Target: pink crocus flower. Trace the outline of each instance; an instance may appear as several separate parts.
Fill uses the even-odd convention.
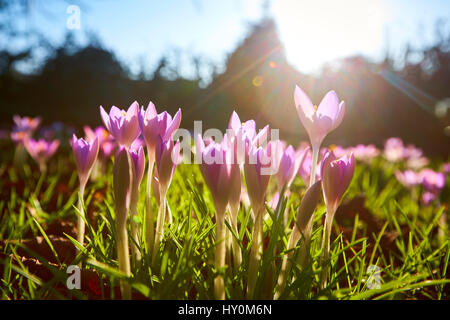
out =
[[[327,214],[334,215],[335,212],[344,193],[350,184],[353,177],[355,163],[353,154],[337,159],[331,150],[322,161],[321,170],[322,185],[325,203],[327,207]]]
[[[92,140],[88,142],[81,138],[77,138],[75,134],[72,136],[71,145],[75,162],[77,168],[80,184],[82,187],[84,189],[89,177],[91,171],[97,158],[98,153],[99,149],[99,140],[97,136]]]
[[[288,190],[292,182],[300,167],[302,166],[308,152],[309,152],[310,148],[308,147],[303,150],[296,152],[290,144],[282,153],[281,158],[279,162],[278,170],[276,174],[278,188],[280,191],[285,183]]]
[[[132,169],[133,176],[131,180],[130,206],[131,222],[131,234],[134,241],[132,247],[132,252],[133,256],[137,261],[141,260],[141,256],[140,252],[134,242],[139,244],[138,229],[138,225],[135,220],[134,217],[138,215],[137,207],[139,196],[139,187],[143,178],[145,169],[145,157],[142,145],[137,148],[130,148],[130,154]]]
[[[335,154],[331,151],[323,158],[321,166],[321,174],[323,194],[327,210],[325,221],[323,242],[322,246],[324,249],[324,261],[328,260],[330,249],[330,241],[332,222],[340,201],[343,195],[347,189],[353,177],[355,164],[353,154],[336,159]],[[327,271],[325,268],[321,277],[321,284],[322,288],[326,285],[327,279]]]
[[[398,170],[395,172],[395,176],[400,183],[404,186],[408,188],[412,188],[418,185],[422,182],[422,178],[421,175],[411,170],[399,171]]]
[[[78,218],[78,225],[78,237],[77,239],[82,245],[84,241],[85,225],[84,219],[81,217],[85,215],[82,204],[84,195],[84,190],[97,157],[99,149],[99,142],[97,137],[93,140],[88,142],[81,138],[79,140],[74,133],[71,141],[71,145],[75,162],[77,168],[80,185],[79,199],[78,208],[80,215]]]
[[[83,128],[85,135],[87,139],[93,141],[97,136],[99,145],[99,158],[103,159],[107,159],[111,157],[114,152],[116,145],[114,138],[103,126],[98,126],[93,130],[88,126],[84,126]]]
[[[159,135],[155,150],[155,156],[156,170],[159,180],[159,185],[160,203],[157,220],[152,257],[152,261],[154,262],[158,251],[160,242],[164,233],[164,227],[167,203],[166,198],[167,191],[169,187],[174,173],[180,159],[180,143],[178,140],[175,146],[171,138],[165,142]],[[170,214],[168,221],[172,224],[172,218]],[[151,186],[151,181],[149,181],[149,182]]]
[[[172,139],[174,133],[179,127],[181,120],[181,109],[179,109],[173,118],[170,114],[165,111],[159,114],[157,112],[153,103],[149,102],[147,109],[145,111],[142,106],[138,116],[139,126],[147,148],[148,162],[147,177],[146,200],[146,235],[145,235],[148,248],[152,248],[154,245],[154,215],[151,209],[151,193],[153,175],[152,175],[155,159],[155,149],[160,136],[163,141],[167,141]]]
[[[247,190],[254,214],[254,223],[252,235],[252,241],[249,265],[248,273],[247,294],[247,298],[252,299],[254,295],[258,271],[258,267],[261,257],[261,253],[263,229],[263,219],[265,208],[265,201],[266,193],[271,174],[273,174],[276,166],[276,159],[274,159],[275,146],[273,141],[268,142],[266,148],[259,146],[255,143],[246,142],[246,160],[244,164],[244,173],[247,186]]]
[[[171,115],[165,111],[159,114],[157,114],[156,108],[152,102],[150,102],[145,112],[142,107],[138,117],[139,121],[139,125],[141,129],[143,137],[149,151],[149,152],[154,151],[159,137],[164,141],[171,139],[174,133],[179,127],[181,120],[181,109],[178,110],[173,119]]]
[[[57,139],[49,142],[43,139],[36,140],[32,139],[25,139],[24,144],[26,149],[30,155],[39,165],[41,171],[46,171],[46,164],[49,158],[55,153],[58,148],[60,143]]]
[[[230,198],[232,182],[232,154],[233,150],[224,143],[211,142],[206,146],[200,134],[196,138],[196,152],[200,165],[200,170],[207,185],[211,192],[216,210],[220,214],[224,214]]]
[[[17,115],[13,115],[13,120],[15,124],[13,131],[19,131],[34,132],[39,126],[41,122],[41,118],[39,117],[34,118],[28,117],[21,117]]]
[[[388,161],[393,162],[397,162],[401,160],[405,159],[406,154],[403,142],[400,138],[394,137],[393,137],[386,140],[384,148],[384,156]]]
[[[327,134],[337,128],[342,121],[345,113],[345,102],[343,101],[339,102],[339,99],[337,95],[334,91],[329,91],[322,100],[318,107],[315,107],[307,95],[296,85],[294,95],[294,100],[298,115],[309,136],[313,151],[312,166],[310,182],[310,187],[315,181],[315,176],[316,168],[320,146]]]
[[[122,110],[113,105],[108,115],[101,105],[100,107],[100,111],[102,119],[107,129],[115,139],[119,145],[129,148],[133,142],[139,135],[140,131],[138,119],[139,109],[139,105],[135,100],[130,106],[127,111]]]
[[[426,168],[428,169],[423,169],[420,173],[421,179],[422,177],[422,184],[425,188],[428,191],[435,194],[439,194],[441,192],[445,185],[445,176],[443,173],[434,171],[435,170],[430,169]]]
[[[377,157],[380,153],[380,151],[373,145],[372,144],[368,145],[359,144],[354,147],[349,148],[348,150],[349,154],[350,152],[354,154],[355,159],[362,161],[366,163],[370,163],[373,158]]]
[[[445,174],[449,174],[450,172],[450,162],[446,162],[448,163],[444,163],[442,166],[442,169]]]

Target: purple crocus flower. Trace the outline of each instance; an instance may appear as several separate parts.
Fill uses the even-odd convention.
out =
[[[80,215],[78,218],[77,231],[78,229],[78,243],[79,241],[82,245],[84,241],[85,226],[85,222],[82,218],[85,214],[82,204],[84,193],[85,187],[92,169],[97,158],[98,153],[99,149],[99,142],[97,137],[93,140],[88,142],[81,138],[79,140],[74,133],[71,141],[71,145],[80,183],[80,187],[78,208]]]
[[[294,96],[295,103],[299,117],[309,136],[312,145],[319,147],[327,134],[339,126],[343,119],[345,111],[345,102],[343,101],[339,102],[337,94],[333,91],[329,91],[325,96],[317,108],[313,104],[307,95],[296,85]]]
[[[353,177],[355,164],[353,154],[336,159],[334,154],[331,150],[324,158],[322,161],[321,167],[322,189],[327,211],[325,220],[323,244],[324,254],[324,260],[328,260],[330,249],[330,244],[331,228],[335,213],[339,205],[340,200],[350,184]],[[321,276],[321,287],[324,288],[327,282],[327,272],[325,268]]]
[[[49,142],[43,139],[36,140],[32,139],[25,139],[24,144],[26,149],[30,155],[39,165],[41,171],[46,171],[46,163],[51,156],[55,153],[59,146],[60,142],[56,140]]]
[[[159,114],[157,114],[156,108],[152,102],[150,102],[146,111],[142,107],[138,117],[139,121],[139,125],[141,129],[144,140],[150,152],[154,152],[159,136],[163,141],[167,141],[171,139],[174,133],[179,127],[181,120],[181,109],[178,110],[173,119],[170,114],[165,111]]]
[[[448,163],[444,163],[442,166],[442,169],[445,174],[449,174],[450,172],[450,162],[446,162]]]
[[[422,179],[421,175],[411,170],[406,170],[404,171],[397,171],[395,172],[395,176],[400,183],[404,186],[408,188],[412,188],[420,184],[422,180]]]
[[[403,142],[400,138],[394,137],[393,137],[386,140],[384,148],[384,156],[388,161],[393,162],[397,162],[401,160],[405,159],[406,154]]]
[[[309,147],[297,153],[290,144],[282,153],[281,158],[279,162],[278,170],[276,174],[278,189],[281,190],[282,186],[286,184],[288,190],[292,182],[300,167],[302,166],[307,154],[310,149]]]
[[[232,183],[232,165],[231,160],[233,149],[229,148],[226,143],[222,143],[210,142],[206,147],[204,142],[199,134],[196,138],[196,152],[200,165],[200,170],[207,185],[211,192],[216,210],[218,215],[223,215],[230,198]]]
[[[108,130],[116,140],[119,145],[129,148],[133,142],[139,135],[140,131],[138,119],[139,109],[139,105],[135,100],[131,105],[127,111],[122,110],[113,105],[108,115],[101,105],[100,107],[100,111],[102,119],[105,125]]]
[[[143,178],[144,173],[145,169],[145,157],[142,146],[140,146],[136,149],[132,147],[130,150],[130,154],[132,170],[133,176],[131,180],[130,206],[131,222],[131,235],[134,240],[132,247],[132,252],[133,256],[137,261],[141,260],[141,256],[140,252],[138,248],[134,242],[139,244],[138,229],[138,225],[133,218],[138,215],[137,207],[139,196],[139,187]]]
[[[350,152],[354,154],[355,159],[362,161],[366,163],[370,163],[373,158],[377,157],[380,153],[380,151],[373,145],[372,144],[368,145],[359,144],[354,147],[348,149],[349,154]]]
[[[355,163],[353,154],[337,159],[331,150],[322,161],[321,170],[322,186],[325,203],[327,207],[327,216],[329,211],[331,216],[333,216],[344,193],[350,184],[353,177]]]
[[[158,173],[160,188],[160,193],[165,193],[171,182],[174,172],[179,161],[180,142],[178,140],[175,146],[172,139],[164,141],[160,136],[156,145],[155,154],[156,169]]]
[[[71,145],[73,152],[75,162],[81,187],[83,190],[88,180],[91,171],[97,158],[98,153],[99,149],[99,141],[98,137],[88,142],[81,138],[78,139],[74,133],[71,141]]]
[[[312,161],[312,166],[310,178],[310,186],[312,186],[315,181],[315,175],[319,150],[323,140],[327,134],[335,129],[339,126],[343,119],[345,111],[345,102],[343,101],[339,102],[339,99],[337,95],[334,91],[329,91],[322,100],[318,107],[314,106],[308,96],[297,86],[296,86],[294,94],[294,100],[298,115],[309,136],[312,147],[313,154]]]
[[[445,185],[445,176],[443,173],[439,172],[435,172],[434,170],[430,169],[426,168],[428,169],[423,169],[420,173],[421,179],[422,177],[422,184],[428,192],[435,193],[433,194],[438,194],[441,192]]]
[[[111,157],[114,152],[116,145],[114,138],[103,126],[98,126],[93,130],[88,126],[84,126],[83,128],[85,135],[87,139],[92,141],[96,138],[98,138],[99,148],[99,158],[103,159],[107,159]]]
[[[13,131],[18,131],[33,132],[37,129],[41,122],[41,118],[39,117],[34,118],[28,117],[21,117],[17,115],[13,115],[13,120],[15,124]]]

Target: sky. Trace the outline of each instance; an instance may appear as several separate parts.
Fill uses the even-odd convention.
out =
[[[362,54],[376,61],[383,57],[388,47],[394,57],[401,54],[407,43],[419,47],[432,43],[435,38],[435,20],[446,17],[445,31],[450,32],[450,1],[446,0],[289,0],[269,0],[267,11],[262,8],[265,0],[130,0],[63,1],[30,0],[30,9],[25,26],[42,32],[55,44],[60,44],[68,28],[68,21],[73,22],[75,12],[68,8],[76,4],[79,9],[79,29],[72,30],[82,40],[87,31],[96,34],[106,48],[113,50],[119,59],[127,65],[131,71],[137,73],[142,63],[152,70],[161,56],[176,49],[183,53],[181,62],[193,55],[198,55],[219,66],[223,66],[226,56],[231,53],[248,34],[249,24],[256,22],[267,12],[275,19],[280,37],[285,47],[288,61],[300,71],[306,73],[317,72],[325,64],[346,56]],[[193,71],[188,68],[181,71],[188,74]]]

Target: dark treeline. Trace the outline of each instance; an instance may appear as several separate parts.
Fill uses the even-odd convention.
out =
[[[307,136],[296,114],[293,96],[295,84],[303,88],[317,105],[328,90],[334,89],[347,104],[347,113],[341,126],[326,139],[325,143],[338,143],[346,146],[361,143],[373,143],[381,146],[385,139],[392,136],[397,136],[424,149],[428,155],[449,156],[450,138],[444,134],[444,128],[449,125],[450,112],[440,118],[435,115],[435,104],[449,96],[450,70],[450,36],[442,36],[435,45],[416,51],[410,48],[406,50],[402,68],[394,68],[388,53],[382,63],[374,63],[360,56],[351,57],[337,62],[335,66],[324,67],[320,75],[314,76],[300,73],[286,62],[283,46],[278,37],[275,23],[269,18],[265,18],[257,24],[252,26],[245,40],[228,56],[224,73],[213,73],[211,84],[202,88],[200,76],[188,80],[175,72],[175,76],[168,77],[167,72],[170,67],[166,57],[161,58],[157,67],[149,77],[132,77],[129,72],[113,53],[94,40],[85,46],[77,45],[69,34],[61,47],[55,48],[37,72],[31,75],[18,72],[14,66],[19,61],[29,58],[34,48],[13,54],[5,49],[0,52],[0,123],[10,123],[13,114],[36,116],[41,114],[46,122],[61,121],[76,126],[101,124],[98,106],[102,105],[108,110],[113,105],[126,108],[135,100],[146,107],[150,100],[154,102],[158,111],[166,110],[172,114],[181,106],[183,113],[182,127],[193,129],[193,120],[203,120],[203,129],[215,127],[224,130],[232,111],[236,110],[243,120],[254,118],[260,127],[267,123],[273,128],[279,128],[281,137],[296,145]],[[421,57],[413,62],[408,57],[413,55]]]

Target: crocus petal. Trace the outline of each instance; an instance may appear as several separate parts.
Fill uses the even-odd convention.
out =
[[[108,114],[101,105],[100,108],[101,117],[106,128],[111,132],[111,128],[109,115]]]
[[[337,118],[338,113],[339,109],[339,100],[337,94],[332,90],[327,93],[322,100],[317,110],[317,114],[321,117],[325,116],[330,118],[333,123]]]

